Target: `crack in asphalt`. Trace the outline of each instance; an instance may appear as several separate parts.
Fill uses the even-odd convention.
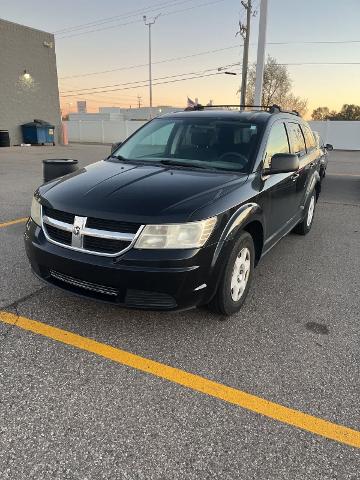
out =
[[[19,304],[23,303],[27,300],[35,297],[44,290],[48,288],[47,286],[43,286],[38,289],[6,305],[0,307],[3,310],[11,310],[11,309],[15,310],[15,314],[18,318],[20,315],[18,309]],[[6,340],[11,330],[15,327],[17,322],[13,324],[8,326],[3,333],[0,334],[0,339],[3,340],[2,344]]]

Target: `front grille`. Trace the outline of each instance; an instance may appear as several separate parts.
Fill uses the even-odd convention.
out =
[[[44,214],[49,217],[62,222],[66,223],[73,224],[75,216],[74,214],[69,213],[57,210],[47,207],[43,207],[43,214]]]
[[[119,292],[118,289],[104,285],[99,284],[85,281],[53,270],[50,270],[51,277],[62,284],[70,285],[71,287],[75,287],[75,289],[82,289],[93,292],[99,294],[113,297],[118,296]]]
[[[86,226],[89,228],[97,229],[116,232],[129,233],[136,233],[140,227],[140,224],[134,223],[123,222],[101,219],[89,217],[88,216]]]
[[[122,251],[130,245],[130,242],[101,238],[98,237],[84,236],[83,245],[84,249],[104,253],[114,253]]]
[[[48,234],[51,239],[57,242],[67,245],[71,245],[72,236],[71,232],[65,231],[61,229],[48,225],[46,226],[47,232]]]
[[[65,247],[98,255],[109,256],[115,256],[120,254],[130,247],[135,240],[137,233],[141,227],[139,224],[133,223],[105,220],[91,217],[81,217],[73,214],[42,206],[44,231],[49,240],[59,243]]]

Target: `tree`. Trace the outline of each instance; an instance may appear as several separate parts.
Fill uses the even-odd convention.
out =
[[[315,120],[325,120],[329,118],[330,112],[328,107],[319,107],[315,109],[314,109],[312,113],[312,119]]]
[[[275,58],[268,56],[264,70],[264,74],[262,98],[262,105],[269,105],[276,104],[287,110],[296,110],[303,116],[307,110],[307,99],[303,99],[294,95],[292,92],[292,81],[289,73],[285,65],[278,64]],[[254,103],[254,98],[256,74],[256,65],[252,65],[249,70],[248,77],[247,103],[251,105]]]
[[[360,106],[353,104],[344,104],[339,112],[334,111],[336,110],[329,111],[329,107],[319,107],[313,110],[312,117],[315,120],[322,120],[345,121],[360,121]]]
[[[344,104],[342,107],[341,111],[335,116],[334,120],[338,120],[353,121],[360,120],[360,106],[352,104]]]

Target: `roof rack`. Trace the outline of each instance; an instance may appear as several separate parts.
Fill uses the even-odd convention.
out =
[[[295,110],[290,111],[281,109],[279,105],[274,104],[270,106],[268,105],[243,105],[235,104],[237,105],[232,104],[214,105],[204,105],[198,104],[193,106],[185,108],[185,111],[202,111],[206,109],[217,108],[241,108],[260,109],[268,112],[272,114],[279,113],[287,113],[299,116],[301,115]]]

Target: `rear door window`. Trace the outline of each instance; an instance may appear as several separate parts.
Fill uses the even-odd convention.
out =
[[[291,150],[291,152],[299,155],[300,157],[306,154],[306,149],[304,137],[300,126],[298,123],[288,122],[287,125],[289,135]]]

